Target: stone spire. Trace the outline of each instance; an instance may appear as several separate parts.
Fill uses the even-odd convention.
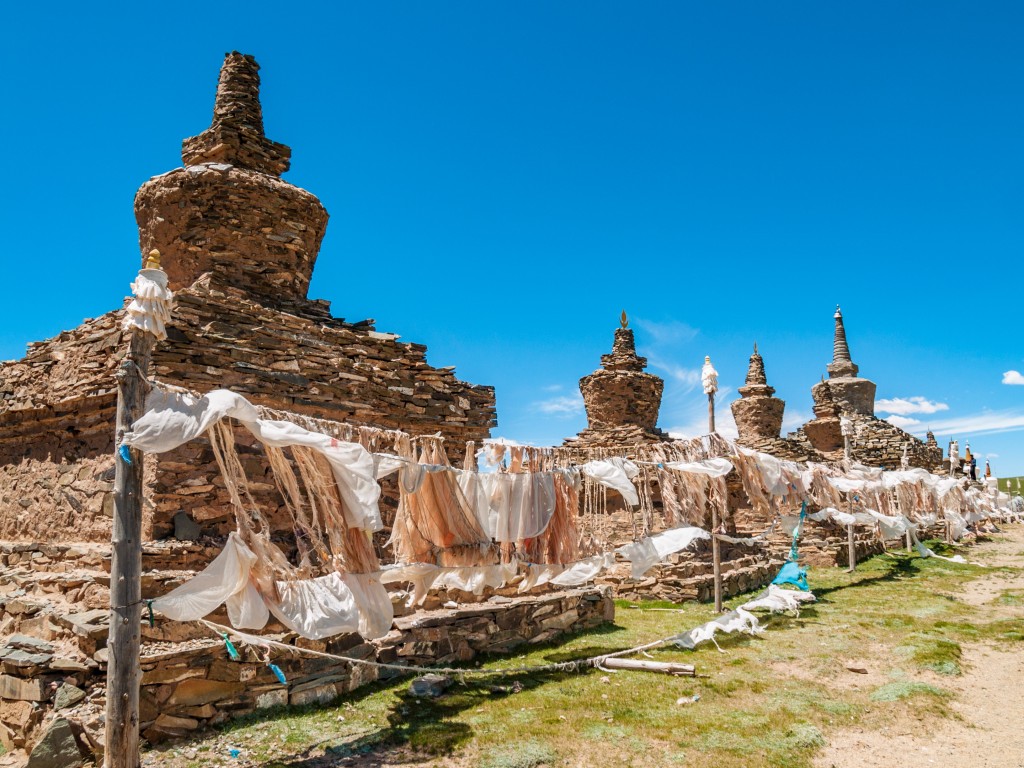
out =
[[[833,352],[833,361],[826,366],[829,378],[812,387],[812,393],[815,403],[821,403],[825,397],[834,400],[842,415],[859,415],[873,417],[876,386],[872,381],[858,377],[859,367],[852,362],[847,341],[842,312],[838,306],[834,315],[835,325]]]
[[[754,342],[753,353],[749,360],[749,365],[744,387],[739,388],[740,394],[746,396],[753,394],[762,394],[766,396],[774,395],[775,389],[767,385],[767,382],[763,358],[759,353],[756,342]]]
[[[205,273],[220,285],[237,288],[269,307],[304,301],[329,215],[315,196],[279,178],[289,165],[290,148],[265,138],[259,96],[259,66],[252,57],[234,52],[227,54],[221,71],[211,128],[183,142],[182,156],[186,166],[150,179],[136,194],[135,211],[143,254],[155,248],[161,252],[170,288],[177,292],[189,287]]]
[[[580,379],[580,388],[588,419],[588,428],[566,442],[580,446],[603,446],[624,445],[665,440],[667,436],[656,428],[664,384],[662,379],[645,371],[647,359],[636,354],[634,336],[623,313],[620,327],[615,330],[612,352],[601,356],[602,367],[591,374]]]
[[[833,362],[827,366],[830,377],[839,377],[844,376],[855,377],[860,369],[852,362],[846,336],[841,310],[838,305],[834,315],[835,327],[833,349]]]
[[[608,371],[625,371],[642,372],[646,367],[647,359],[636,354],[633,330],[626,327],[621,327],[615,330],[612,352],[601,356],[601,363],[603,368]]]
[[[264,133],[262,111],[259,95],[259,66],[252,56],[233,52],[226,54],[221,70],[211,126],[200,135],[182,141],[182,157],[186,166],[213,162],[230,164],[238,167],[278,176],[289,169],[291,151],[289,147],[267,139]]]
[[[764,362],[755,342],[753,353],[750,358],[745,385],[739,388],[741,398],[731,403],[731,407],[741,443],[756,444],[759,440],[779,438],[782,424],[785,404],[783,400],[773,397],[775,389],[767,384]]]

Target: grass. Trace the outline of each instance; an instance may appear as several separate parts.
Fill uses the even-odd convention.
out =
[[[516,768],[595,765],[646,766],[808,766],[832,730],[845,727],[880,728],[896,711],[922,717],[948,716],[948,696],[940,681],[962,673],[962,643],[992,642],[1018,647],[1024,640],[1024,618],[1000,618],[952,597],[962,583],[995,570],[896,553],[861,562],[852,575],[840,569],[812,568],[809,581],[819,601],[796,616],[766,618],[767,632],[759,637],[729,636],[719,640],[723,654],[711,644],[689,652],[669,646],[651,652],[657,660],[694,663],[701,678],[670,677],[636,672],[529,675],[483,680],[469,678],[435,701],[420,701],[407,696],[408,678],[364,688],[330,708],[291,710],[226,723],[215,739],[244,747],[246,764],[288,768],[358,765],[362,756],[401,752],[403,764]],[[688,629],[714,617],[710,605],[633,604],[620,602],[615,624],[551,645],[532,647],[514,656],[488,661],[488,668],[541,664],[622,649]],[[237,765],[215,749],[202,755],[202,765]],[[999,602],[1012,608],[1024,595],[1010,589]],[[699,701],[678,706],[677,699],[700,694]],[[867,668],[867,677],[849,671],[848,666]],[[731,608],[750,598],[740,596],[726,603]],[[679,612],[641,610],[655,607],[679,608]],[[522,692],[509,692],[514,681],[521,683]]]
[[[941,698],[948,696],[948,692],[926,683],[907,681],[897,681],[882,686],[870,694],[871,701],[884,702],[894,702],[904,700],[916,695],[924,694]]]

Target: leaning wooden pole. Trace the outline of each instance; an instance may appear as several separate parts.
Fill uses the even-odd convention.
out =
[[[115,375],[118,393],[115,432],[115,471],[110,598],[111,609],[108,642],[107,684],[105,730],[105,768],[136,768],[140,765],[139,744],[139,725],[141,597],[143,467],[143,453],[121,445],[124,435],[144,412],[149,362],[156,339],[155,333],[129,324],[127,352]],[[140,276],[159,272],[159,253],[153,252]],[[145,303],[138,299],[128,312]],[[160,322],[158,331],[163,334],[163,326]]]

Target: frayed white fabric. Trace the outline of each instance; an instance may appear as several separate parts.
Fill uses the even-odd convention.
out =
[[[579,467],[580,471],[605,486],[619,492],[628,505],[633,506],[639,506],[639,496],[631,480],[639,474],[639,469],[632,461],[619,457],[612,457],[607,459],[591,461]]]
[[[358,633],[365,639],[372,640],[386,635],[391,629],[394,618],[393,606],[390,596],[383,585],[378,573],[345,573],[340,576],[353,594],[359,614]]]
[[[832,507],[826,507],[818,512],[806,515],[807,518],[819,522],[830,520],[844,526],[854,525],[857,521],[854,515],[842,511]]]
[[[231,533],[223,550],[205,569],[190,580],[164,595],[153,600],[152,607],[170,619],[178,621],[194,621],[202,618],[215,610],[234,596],[244,591],[250,586],[249,577],[251,569],[257,558],[236,533]],[[259,628],[247,623],[247,628]],[[236,603],[240,609],[242,602]]]
[[[378,505],[380,488],[377,482],[374,457],[360,445],[310,431],[290,422],[259,419],[256,407],[243,397],[227,390],[215,390],[198,399],[186,393],[168,392],[154,387],[147,399],[146,412],[124,436],[124,443],[150,453],[163,453],[195,439],[215,423],[226,417],[236,418],[262,443],[276,447],[302,445],[316,450],[328,460],[343,500],[346,522],[350,527],[373,531],[383,528]]]
[[[525,574],[523,579],[518,586],[518,592],[522,593],[547,583],[557,576],[564,572],[568,566],[559,564],[530,564],[525,567]]]
[[[674,640],[676,645],[691,650],[701,643],[709,640],[714,641],[714,635],[719,632],[726,633],[743,632],[753,635],[761,634],[765,631],[751,611],[764,610],[774,613],[797,612],[803,603],[816,601],[814,595],[808,592],[800,592],[784,589],[776,585],[770,585],[767,590],[754,599],[737,608],[711,621],[677,636]]]
[[[679,635],[673,640],[677,646],[691,650],[701,643],[712,639],[717,632],[727,633],[743,632],[753,635],[763,633],[764,629],[759,624],[755,616],[742,608],[737,608],[706,623]]]
[[[689,547],[694,541],[711,538],[707,532],[697,527],[687,526],[668,530],[621,547],[615,551],[631,562],[631,578],[636,579],[642,578],[645,573],[669,555]]]
[[[174,621],[192,621],[200,619],[217,609],[222,604],[226,604],[230,623],[238,629],[261,629],[266,625],[271,613],[292,630],[309,639],[320,639],[345,632],[357,632],[367,639],[379,637],[390,631],[394,615],[390,598],[376,574],[347,574],[333,573],[316,579],[276,582],[280,601],[275,603],[261,595],[250,579],[250,572],[257,558],[236,533],[231,533],[223,550],[206,568],[191,580],[153,601],[153,608]]]
[[[410,597],[409,605],[418,605],[422,603],[437,578],[441,573],[440,567],[427,563],[413,563],[411,564],[403,564],[387,567],[380,574],[381,581],[386,584],[409,583],[413,584],[413,591]]]
[[[147,269],[143,268],[131,285],[134,298],[127,307],[122,326],[125,331],[138,330],[150,333],[160,340],[166,339],[166,325],[170,320],[173,293],[168,289],[167,276],[161,269]]]
[[[677,462],[665,463],[665,467],[681,472],[706,475],[710,477],[722,477],[728,474],[733,468],[733,464],[728,459],[722,458],[715,458],[697,462]]]
[[[798,612],[802,604],[816,601],[816,597],[809,592],[786,589],[778,585],[770,584],[766,591],[742,606],[746,611],[765,610],[773,613],[792,612]]]
[[[500,588],[513,579],[518,573],[518,561],[513,560],[508,563],[484,566],[442,567],[425,563],[416,563],[387,568],[380,573],[380,580],[386,584],[403,583],[412,583],[414,588],[411,600],[412,605],[421,604],[431,588],[456,589],[478,595],[482,594],[485,588]]]
[[[280,581],[276,583],[280,601],[266,601],[271,612],[283,625],[302,636],[311,639],[321,639],[340,634],[358,632],[360,625],[360,615],[353,592],[337,571],[318,578],[296,581]]]
[[[581,560],[568,566],[565,570],[550,579],[550,583],[560,586],[576,586],[590,582],[602,571],[614,565],[615,561],[614,553],[606,553]]]
[[[541,535],[549,524],[555,508],[554,476],[549,472],[492,475],[492,498],[499,495],[508,500],[507,508],[504,504],[495,516],[493,538],[502,543],[521,541]]]
[[[477,595],[481,595],[485,588],[501,588],[517,574],[518,568],[518,561],[513,561],[509,563],[486,566],[475,566],[451,568],[444,568],[434,583],[435,587],[443,587],[449,589],[456,589]]]
[[[243,590],[234,594],[227,599],[225,603],[231,625],[240,629],[261,629],[266,625],[269,619],[269,611],[266,604],[255,585],[250,580]]]

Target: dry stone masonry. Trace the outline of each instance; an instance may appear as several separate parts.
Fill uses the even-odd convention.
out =
[[[152,179],[141,187],[135,202],[142,252],[158,247],[176,299],[167,339],[156,346],[151,364],[157,380],[201,392],[224,386],[243,393],[255,404],[357,424],[399,428],[414,434],[442,432],[458,455],[465,441],[485,439],[495,423],[494,388],[461,383],[451,369],[428,365],[425,347],[376,330],[372,320],[352,323],[333,317],[328,303],[305,298],[328,215],[315,196],[282,180],[291,150],[263,137],[257,63],[249,56],[230,52],[222,68],[211,128],[183,144],[184,167]],[[23,360],[0,364],[0,537],[19,540],[102,541],[110,538],[115,390],[113,377],[125,340],[120,329],[122,310],[116,310],[31,347]],[[169,534],[175,514],[200,509],[207,519],[230,518],[225,495],[216,493],[209,450],[203,443],[163,455],[147,464],[147,490],[156,504],[147,523],[149,537]]]
[[[773,397],[774,389],[767,386],[763,361],[756,349],[751,358],[746,385],[740,388],[741,398],[732,404],[741,444],[784,458],[800,461],[841,461],[844,457],[844,442],[840,420],[845,417],[851,421],[854,431],[850,458],[866,465],[898,469],[906,447],[910,465],[936,471],[942,467],[942,452],[932,436],[924,442],[874,414],[876,383],[859,376],[859,368],[851,359],[842,313],[838,306],[834,318],[833,361],[826,366],[829,377],[812,386],[814,418],[784,438],[780,434],[784,402]]]
[[[645,371],[647,360],[636,353],[634,337],[623,312],[622,327],[616,329],[611,353],[601,356],[602,367],[579,380],[589,425],[575,437],[566,440],[566,444],[581,447],[624,446],[668,440],[668,436],[656,427],[664,385],[663,379]]]

